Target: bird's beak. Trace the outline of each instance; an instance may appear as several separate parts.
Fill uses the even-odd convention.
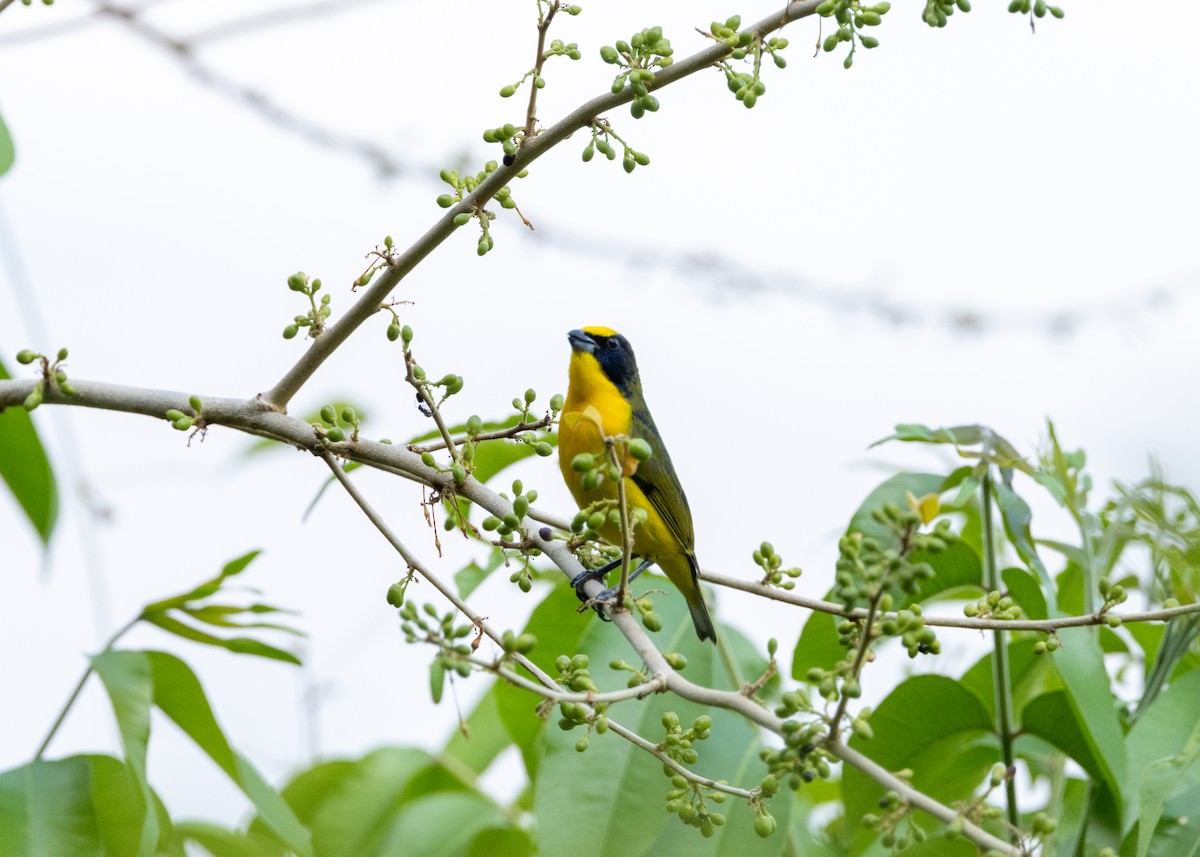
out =
[[[573,350],[577,352],[594,353],[596,348],[596,342],[586,333],[578,328],[568,333],[568,339]]]

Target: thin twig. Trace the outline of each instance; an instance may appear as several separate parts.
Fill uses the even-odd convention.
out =
[[[992,663],[995,711],[1005,771],[1012,771],[1015,757],[1013,725],[1015,720],[1009,674],[1009,660],[1005,629],[993,629],[993,652]],[[995,533],[993,517],[993,484],[992,469],[989,463],[981,480],[980,501],[982,508],[982,524],[984,581],[989,591],[999,591],[1002,582],[996,556]],[[1014,844],[1019,840],[1019,816],[1014,776],[1005,776],[1006,810]]]
[[[697,775],[660,750],[656,745],[634,732],[609,719],[609,728],[622,737],[656,757],[666,766],[685,777],[689,782],[749,800],[758,800],[761,793],[757,790],[746,790]]]
[[[941,617],[922,615],[925,625],[980,630],[1022,630],[1050,632],[1063,628],[1105,624],[1113,615],[1125,622],[1169,621],[1176,617],[1200,612],[1200,602],[1159,610],[1122,613],[1110,611],[1084,615],[1059,617],[1041,620],[1027,619],[1000,620],[977,617]],[[865,619],[869,612],[864,608],[848,609],[841,604],[808,597],[767,586],[757,581],[736,578],[714,572],[701,570],[701,578],[707,582],[801,607],[850,619]],[[879,613],[879,619],[894,618],[897,613]]]
[[[878,606],[883,593],[882,586],[870,600],[865,619],[860,626],[861,633],[858,649],[850,676],[856,680],[859,676],[872,642],[872,634]],[[834,714],[829,720],[830,728],[828,741],[837,741],[840,733],[841,724],[851,697],[844,692],[839,695],[839,700]]]
[[[628,592],[631,561],[633,553],[632,529],[629,516],[624,462],[619,460],[615,442],[611,439],[606,439],[610,461],[620,474],[617,483],[617,498],[622,547],[620,582],[613,610],[625,610],[625,600]],[[628,449],[624,452],[628,457]]]
[[[90,663],[84,671],[36,752],[34,757],[35,761],[41,760],[49,745],[64,721],[67,715],[79,696],[87,680],[94,670]],[[111,650],[118,640],[141,620],[143,615],[139,614],[115,632],[102,649],[102,653]],[[0,12],[4,7],[0,6]]]
[[[572,692],[564,691],[559,687],[549,687],[541,683],[534,682],[501,669],[500,664],[475,657],[465,657],[466,661],[500,677],[511,684],[539,695],[555,703],[573,702],[584,703],[589,705],[613,703],[633,699],[641,699],[652,694],[664,692],[666,688],[665,678],[658,676],[632,687],[616,691],[600,692]]]
[[[454,461],[461,462],[462,455],[447,427],[437,405],[430,394],[427,385],[416,378],[414,372],[415,361],[410,350],[406,348],[404,354],[405,358],[406,374],[405,380],[415,389],[417,396],[423,403],[428,411],[427,415],[433,418],[438,429],[443,438],[444,448],[448,448]]]
[[[537,81],[540,77],[545,60],[545,44],[546,34],[555,15],[561,6],[559,0],[552,0],[549,5],[549,10],[539,22],[536,59],[532,77],[522,144],[536,136],[536,108],[538,92]]]
[[[461,447],[462,443],[511,438],[526,431],[534,431],[547,427],[553,423],[553,419],[548,415],[532,423],[521,422],[505,429],[465,436],[461,438],[453,438],[450,444]],[[420,445],[409,445],[409,449],[419,454],[426,452],[434,452],[447,448],[446,440],[442,440]]]

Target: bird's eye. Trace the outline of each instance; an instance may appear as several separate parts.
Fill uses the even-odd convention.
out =
[[[614,338],[615,339],[609,339],[607,343],[607,348],[612,349],[616,349],[620,347],[620,344],[618,340]]]

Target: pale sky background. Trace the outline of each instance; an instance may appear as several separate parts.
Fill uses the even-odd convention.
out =
[[[397,290],[423,366],[467,378],[449,416],[503,416],[520,391],[565,392],[568,329],[607,323],[634,343],[649,400],[691,501],[704,566],[755,577],[749,554],[763,537],[805,571],[801,591],[824,594],[839,532],[870,487],[898,467],[945,466],[921,449],[865,449],[898,422],[988,423],[1032,454],[1052,416],[1066,444],[1085,447],[1099,487],[1144,475],[1153,454],[1174,480],[1200,489],[1195,441],[1200,279],[1197,54],[1185,40],[1200,27],[1200,6],[1177,0],[1139,17],[1128,3],[1063,1],[1068,17],[1037,26],[990,3],[934,32],[919,21],[922,4],[896,3],[877,34],[882,44],[844,72],[840,53],[811,58],[817,22],[790,25],[787,70],[766,69],[767,94],[747,112],[714,70],[660,92],[662,111],[638,122],[617,110],[615,128],[654,161],[627,177],[616,163],[581,163],[582,133],[542,159],[512,191],[536,233],[500,211],[494,253],[477,259],[473,226],[448,241]],[[360,157],[313,144],[195,80],[172,54],[110,17],[32,40],[32,31],[90,17],[93,4],[60,0],[52,8],[13,6],[0,15],[0,109],[16,140],[17,164],[0,182],[0,354],[13,371],[17,349],[70,347],[72,377],[248,398],[273,384],[304,348],[278,333],[303,306],[284,281],[296,269],[324,278],[340,315],[367,251],[389,233],[403,247],[438,217],[436,168],[498,156],[480,131],[523,116],[524,101],[495,94],[527,69],[535,44],[530,0],[350,3],[342,12],[211,41],[196,50],[206,66],[330,131],[371,142],[405,168],[387,179]],[[46,558],[8,495],[0,495],[0,685],[5,688],[0,770],[28,761],[99,641],[147,602],[189,587],[252,547],[266,552],[245,578],[271,602],[301,610],[307,665],[302,671],[184,645],[149,628],[129,635],[125,645],[177,650],[196,668],[231,739],[276,783],[310,756],[356,755],[386,742],[439,746],[455,724],[450,696],[434,709],[424,693],[429,652],[406,646],[383,593],[403,568],[348,498],[331,491],[306,525],[298,518],[326,474],[320,461],[285,450],[247,461],[248,437],[218,428],[201,444],[143,417],[45,407],[34,416],[57,462],[66,499],[54,546]],[[704,44],[694,28],[737,11],[756,21],[776,5],[604,2],[562,20],[553,35],[580,44],[583,62],[551,61],[539,115],[548,123],[612,81],[597,48],[659,23],[682,56]],[[402,439],[429,429],[401,385],[400,354],[381,317],[365,326],[295,400],[295,414],[344,396],[369,410],[368,434]],[[240,819],[245,800],[164,721],[156,721],[150,777],[176,816]],[[447,578],[473,554],[453,539],[438,562],[411,483],[360,472],[361,486],[407,541]],[[144,20],[176,38],[286,3],[153,1]],[[93,683],[51,747],[51,757],[117,747],[106,697]],[[804,613],[722,591],[719,614],[762,642],[774,633],[789,654]],[[500,627],[519,627],[534,602],[498,575],[470,599]],[[548,510],[571,510],[554,462],[536,458],[518,471]],[[111,518],[90,523],[71,487],[82,479]],[[1067,534],[1057,509],[1036,501],[1035,534]],[[984,330],[964,333],[948,320],[977,314]],[[319,690],[318,716],[305,718],[304,688]],[[464,711],[486,683],[459,685]],[[1067,333],[1050,333],[1063,316],[1079,320]],[[506,788],[512,766],[491,776]]]

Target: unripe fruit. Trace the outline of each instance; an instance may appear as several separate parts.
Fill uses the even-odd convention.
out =
[[[762,838],[766,838],[770,836],[775,832],[777,823],[772,815],[764,813],[756,818],[754,828],[757,835]]]
[[[638,461],[646,461],[652,456],[653,451],[649,443],[644,438],[632,438],[628,443],[628,451],[631,457]]]

